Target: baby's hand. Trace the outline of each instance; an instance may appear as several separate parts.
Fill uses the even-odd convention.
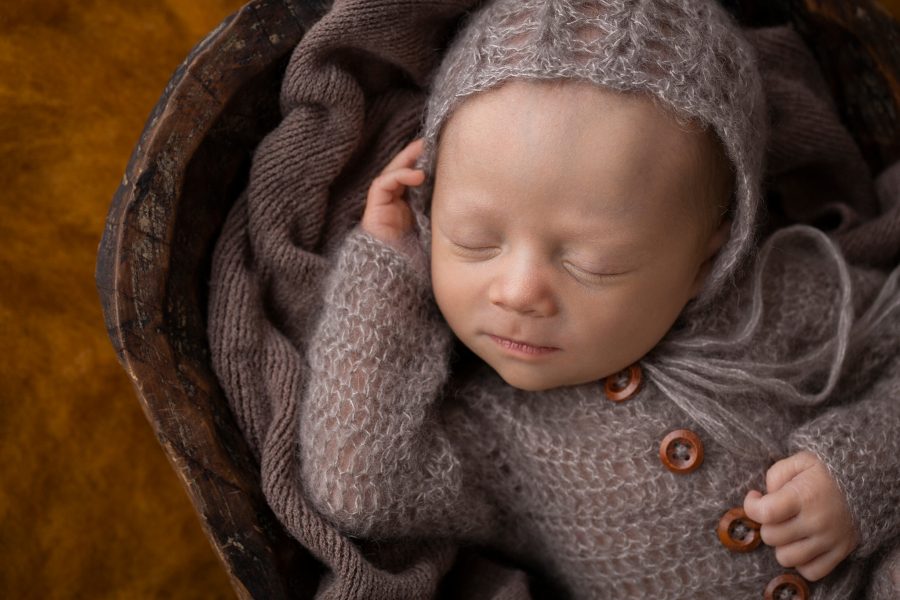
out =
[[[413,230],[413,214],[403,195],[407,186],[419,186],[425,179],[424,171],[412,168],[423,149],[423,140],[419,138],[407,145],[383,170],[370,186],[361,225],[364,230],[374,237],[389,244],[396,245]]]
[[[858,546],[858,537],[845,497],[824,464],[811,452],[803,451],[775,463],[766,473],[767,495],[755,490],[748,492],[744,502],[744,509],[748,517],[760,523],[762,542],[775,547],[776,560],[784,567],[795,567],[802,576],[811,581],[820,580]]]

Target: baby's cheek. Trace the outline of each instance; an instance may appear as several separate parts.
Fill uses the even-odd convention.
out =
[[[597,309],[591,310],[588,322],[578,326],[584,333],[585,343],[591,347],[598,363],[603,364],[609,375],[638,361],[658,344],[672,326],[680,309],[669,306],[660,306],[657,300],[637,286],[630,288],[624,286],[618,290],[612,290]]]
[[[474,300],[471,282],[471,275],[458,265],[444,259],[439,255],[432,258],[432,290],[441,313],[454,330],[462,326],[466,316],[474,307],[472,305]]]

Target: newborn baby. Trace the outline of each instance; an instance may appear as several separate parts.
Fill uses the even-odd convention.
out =
[[[685,130],[647,98],[627,96],[582,83],[512,81],[467,101],[448,122],[441,141],[431,212],[431,279],[438,308],[457,337],[511,386],[522,390],[537,391],[596,382],[636,364],[670,329],[687,302],[698,294],[713,258],[727,237],[730,224],[723,216],[730,194],[730,172],[720,147],[709,132]],[[797,566],[810,580],[824,576],[857,545],[856,535],[844,497],[819,458],[803,451],[771,467],[768,496],[750,493],[744,503],[750,517],[762,523],[762,539],[776,548],[776,555],[783,566]],[[372,184],[361,229],[416,261],[412,211],[403,199],[404,186],[422,184],[424,172],[411,167],[423,148],[421,139],[409,145]],[[586,386],[599,398],[598,386]],[[594,502],[609,503],[602,495]]]
[[[857,413],[871,417],[881,401],[855,380],[838,381],[849,351],[865,342],[872,351],[892,342],[872,332],[891,310],[872,301],[884,284],[879,273],[850,270],[826,236],[801,227],[774,235],[755,257],[751,249],[761,143],[748,132],[759,125],[760,98],[728,98],[750,106],[743,129],[686,116],[644,89],[615,89],[543,61],[544,76],[503,74],[472,94],[455,94],[451,109],[432,101],[430,130],[402,150],[371,185],[361,224],[344,239],[325,287],[324,307],[308,350],[310,375],[300,415],[303,487],[319,510],[347,533],[372,538],[440,536],[489,547],[542,575],[576,598],[755,598],[763,594],[810,593],[806,580],[822,580],[815,597],[842,598],[860,582],[861,566],[845,557],[866,558],[891,535],[881,508],[866,505],[873,481],[853,483],[866,462],[838,450]],[[576,22],[565,10],[549,16],[541,4],[497,0],[467,25],[455,48],[479,44],[496,53],[483,31],[508,26],[505,64],[527,71],[522,53],[543,38],[521,37],[553,21],[557,35]],[[725,12],[699,0],[683,16],[701,33],[712,23],[734,35]],[[465,74],[466,51],[451,52],[435,89]],[[452,370],[454,337],[480,360],[466,370]],[[730,73],[747,90],[760,93],[744,70]],[[884,360],[852,358],[881,374]],[[600,45],[595,31],[577,30],[575,37]],[[716,52],[731,52],[725,37],[714,37]],[[652,21],[663,32],[677,36],[667,19]]]

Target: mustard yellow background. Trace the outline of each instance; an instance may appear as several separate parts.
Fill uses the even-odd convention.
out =
[[[172,72],[195,43],[243,2],[239,0],[6,0],[0,3],[0,598],[234,598],[227,577],[203,535],[193,509],[155,439],[106,336],[93,277],[96,253],[108,207],[145,120]],[[900,0],[881,1],[900,18]]]
[[[107,337],[93,280],[95,258],[108,207],[146,118],[172,73],[193,45],[226,16],[240,7],[242,0],[6,0],[0,3],[0,598],[234,598],[230,583],[202,532],[190,502],[155,439]]]

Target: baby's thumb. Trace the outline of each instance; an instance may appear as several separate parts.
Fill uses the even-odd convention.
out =
[[[752,490],[747,493],[744,500],[743,507],[746,516],[755,521],[759,521],[759,517],[761,516],[759,508],[763,497],[763,494],[757,490]]]

